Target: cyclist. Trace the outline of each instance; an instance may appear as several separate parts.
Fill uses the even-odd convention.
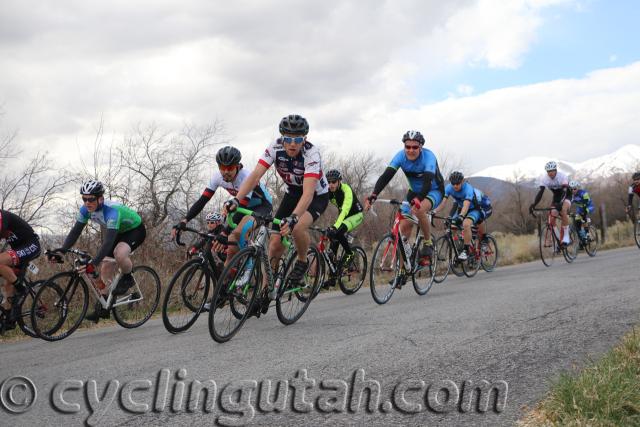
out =
[[[632,175],[632,182],[628,190],[628,203],[625,209],[626,213],[630,214],[632,207],[634,193],[640,197],[640,170]]]
[[[556,216],[560,211],[561,217],[561,221],[563,232],[562,243],[566,245],[570,244],[569,225],[569,220],[568,213],[571,206],[571,198],[572,196],[567,175],[562,172],[558,171],[557,163],[554,161],[549,161],[545,166],[546,174],[540,177],[539,182],[539,189],[534,201],[528,209],[532,215],[536,206],[542,198],[545,188],[550,189],[553,195],[552,208],[554,209],[552,212],[552,224],[555,231]]]
[[[350,186],[342,181],[342,175],[338,170],[333,169],[328,171],[326,175],[329,187],[329,201],[339,209],[339,214],[334,224],[328,230],[328,235],[332,240],[330,248],[334,255],[337,253],[338,245],[342,245],[345,255],[343,259],[344,264],[348,265],[353,256],[352,249],[348,241],[346,234],[352,231],[360,225],[364,221],[363,208]],[[335,285],[335,280],[330,279],[323,285],[326,287]]]
[[[217,151],[216,158],[218,169],[214,173],[209,183],[198,200],[189,209],[185,218],[180,221],[173,229],[172,234],[175,239],[176,229],[184,229],[189,221],[198,215],[213,196],[216,190],[220,187],[224,188],[228,193],[234,196],[238,194],[238,191],[249,176],[249,172],[243,168],[241,161],[241,153],[236,147],[226,146]],[[272,210],[272,197],[264,185],[258,181],[240,198],[239,206],[245,207],[263,215],[269,215]],[[218,252],[222,251],[227,242],[227,233],[229,242],[238,242],[245,238],[251,229],[253,222],[250,216],[237,213],[231,218],[237,226],[230,234],[227,232],[220,235],[213,249]],[[229,245],[227,252],[229,261],[238,250],[237,245]]]
[[[411,211],[417,218],[425,240],[423,246],[420,250],[421,264],[427,264],[433,252],[433,244],[430,231],[430,225],[427,213],[438,206],[442,201],[444,186],[444,180],[440,172],[435,155],[429,150],[424,148],[425,140],[420,131],[410,130],[405,133],[402,138],[404,149],[396,154],[387,168],[377,181],[371,194],[365,201],[365,210],[369,209],[385,186],[389,183],[399,168],[403,170],[409,182],[409,190],[405,199],[411,203]],[[403,220],[400,225],[400,229],[403,236],[410,236],[412,225],[410,221]],[[402,207],[403,214],[409,214],[409,207]]]
[[[113,292],[113,296],[123,295],[136,283],[131,273],[133,265],[129,255],[144,242],[146,235],[146,229],[139,214],[133,210],[117,202],[104,199],[105,190],[102,182],[92,179],[84,182],[80,188],[83,205],[80,209],[75,224],[69,233],[60,249],[66,250],[72,247],[78,239],[87,223],[91,220],[107,228],[102,244],[96,255],[87,265],[82,267],[78,271],[86,272],[96,278],[100,276],[105,283],[112,278],[115,272],[115,265],[111,263],[101,263],[106,256],[113,257],[123,274]],[[86,316],[87,320],[98,322],[100,318],[109,318],[109,310],[103,308],[100,302],[96,302],[95,311]],[[108,296],[109,289],[105,286],[101,291],[104,297]]]
[[[16,319],[19,314],[17,305],[13,305],[24,293],[24,288],[16,289],[16,284],[17,278],[16,271],[20,272],[25,269],[30,261],[36,259],[40,254],[41,249],[38,235],[34,231],[28,223],[17,215],[6,210],[0,209],[0,238],[5,239],[6,243],[10,246],[9,250],[0,252],[0,275],[4,280],[2,291],[4,298],[4,307],[10,314],[5,323],[5,329],[14,329],[16,325]]]
[[[477,224],[478,230],[478,236],[481,242],[486,244],[486,228],[485,221],[492,215],[492,209],[490,199],[481,191],[473,187],[470,183],[466,181],[462,172],[456,170],[450,174],[449,179],[450,183],[445,188],[444,198],[443,203],[434,210],[436,214],[444,205],[444,200],[453,196],[455,213],[453,216],[453,222],[457,225],[463,227],[464,250],[458,255],[459,259],[463,261],[467,259],[472,236],[472,226]]]
[[[225,223],[226,217],[224,214],[216,212],[211,212],[206,215],[205,219],[207,226],[207,232],[210,234],[216,235],[221,233],[225,231],[226,227]],[[194,255],[206,245],[207,239],[204,238],[199,241],[190,247],[188,251],[188,255]],[[226,259],[226,253],[223,251],[216,251],[212,249],[212,250],[217,256],[220,260],[225,261]]]
[[[280,226],[273,225],[273,229],[280,232],[282,236],[292,234],[297,252],[297,259],[288,279],[293,283],[298,285],[302,282],[307,269],[307,252],[310,242],[308,228],[326,209],[329,202],[328,185],[322,169],[322,161],[319,149],[308,140],[309,124],[305,118],[295,113],[281,119],[279,126],[280,136],[268,146],[260,158],[255,168],[242,185],[235,198],[230,199],[225,205],[228,211],[232,211],[239,205],[239,201],[251,190],[271,166],[275,164],[276,170],[286,185],[285,192],[274,217],[283,220]],[[271,234],[269,246],[269,255],[274,271],[277,270],[278,261],[282,256],[285,249],[278,234]],[[262,302],[262,312],[267,313],[269,301],[267,297]]]
[[[581,242],[580,245],[582,246],[587,236],[588,219],[588,215],[594,211],[594,207],[593,202],[588,192],[584,189],[580,189],[580,183],[574,180],[569,182],[569,187],[573,193],[572,204],[576,206],[574,224]]]

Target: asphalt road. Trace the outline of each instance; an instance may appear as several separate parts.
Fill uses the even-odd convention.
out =
[[[603,252],[591,260],[583,254],[570,266],[560,259],[550,268],[545,268],[540,261],[496,270],[490,274],[481,272],[474,279],[450,278],[420,298],[409,285],[400,289],[384,307],[373,303],[368,287],[349,297],[337,292],[320,296],[296,324],[286,327],[278,322],[274,309],[260,319],[252,318],[233,340],[221,346],[210,339],[205,316],[183,335],[169,335],[158,318],[133,331],[114,326],[79,332],[56,344],[35,340],[0,344],[0,381],[4,381],[3,403],[23,403],[30,390],[5,379],[15,376],[27,376],[37,388],[37,398],[27,412],[17,415],[0,410],[0,425],[23,426],[64,424],[117,425],[306,425],[511,425],[523,415],[523,406],[537,403],[560,372],[603,354],[640,320],[639,250],[630,248]],[[496,388],[485,412],[464,381],[485,381]],[[289,385],[279,389],[282,400],[269,405],[264,388],[270,384],[273,398],[278,380]],[[198,381],[211,392],[215,381],[216,399],[205,409],[206,392],[197,393]],[[365,386],[374,388],[372,409],[368,391],[361,392]],[[190,398],[199,395],[198,407]],[[376,404],[376,388],[379,384],[380,394]]]

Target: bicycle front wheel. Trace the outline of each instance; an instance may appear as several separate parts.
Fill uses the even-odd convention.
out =
[[[486,235],[486,242],[481,244],[481,266],[486,272],[490,272],[494,270],[497,263],[499,253],[496,239],[491,235]]]
[[[238,332],[250,314],[262,287],[261,259],[260,252],[254,247],[250,246],[242,249],[232,258],[221,274],[214,291],[209,312],[208,323],[210,335],[216,342],[221,343],[227,342]],[[264,268],[269,268],[265,264]]]
[[[434,280],[435,283],[442,283],[448,275],[451,268],[452,251],[448,237],[445,235],[438,238],[435,243],[434,247],[436,259],[437,259],[435,267]]]
[[[578,253],[579,239],[576,231],[574,227],[570,225],[569,229],[569,233],[570,243],[563,247],[563,255],[567,263],[572,263],[577,257]]]
[[[349,262],[342,266],[342,270],[339,279],[339,286],[343,293],[347,295],[351,295],[357,292],[361,288],[366,277],[368,264],[367,260],[367,256],[363,248],[359,246],[352,246],[353,257]]]
[[[634,238],[637,246],[640,248],[640,220],[636,220],[635,222],[634,220]]]
[[[480,268],[481,262],[481,255],[479,251],[476,238],[473,238],[469,247],[470,248],[467,260],[462,263],[463,270],[465,275],[470,278],[476,275]]]
[[[395,289],[396,283],[400,280],[400,263],[399,254],[395,246],[393,235],[390,233],[384,236],[379,242],[374,251],[372,258],[372,263],[370,273],[370,288],[374,301],[379,304],[384,304],[389,301]]]
[[[307,269],[304,274],[302,283],[293,283],[288,279],[297,258],[297,252],[294,250],[285,265],[284,286],[281,285],[278,296],[276,300],[276,313],[281,323],[288,325],[295,323],[304,313],[307,309],[312,299],[314,294],[320,286],[321,266],[322,261],[319,251],[314,247],[310,247],[307,252]]]
[[[594,226],[590,225],[587,232],[587,236],[583,244],[585,250],[590,257],[594,257],[596,255],[598,248],[599,239],[597,230]]]
[[[39,280],[27,285],[27,292],[21,302],[21,315],[17,318],[17,323],[22,331],[28,336],[36,338],[38,337],[33,328],[31,320],[31,313],[34,303],[34,299],[37,291],[45,280]]]
[[[39,337],[47,341],[57,341],[65,338],[72,334],[80,325],[86,313],[88,306],[88,288],[85,280],[74,272],[62,272],[52,277],[41,285],[35,296],[31,313],[31,320],[34,331]]]
[[[209,271],[203,264],[201,259],[192,259],[187,262],[174,274],[168,286],[164,296],[162,308],[162,317],[165,328],[171,333],[179,333],[187,330],[195,323],[208,299],[209,291],[212,280],[210,276]]]
[[[557,239],[552,235],[553,231],[551,227],[545,227],[543,228],[539,228],[539,248],[542,262],[545,266],[550,267],[553,263],[556,255],[558,251]]]

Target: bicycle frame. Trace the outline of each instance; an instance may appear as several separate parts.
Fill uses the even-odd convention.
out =
[[[414,265],[412,261],[412,255],[415,260],[415,253],[410,252],[410,245],[407,239],[406,245],[402,238],[400,238],[400,225],[401,221],[406,220],[411,221],[414,225],[418,225],[418,220],[412,215],[404,215],[401,210],[401,207],[409,202],[402,202],[392,199],[390,200],[380,199],[377,201],[389,203],[395,206],[395,210],[391,233],[393,237],[392,265],[394,265],[397,258],[398,248],[401,257],[404,271],[413,271]],[[420,234],[420,231],[418,227],[415,247],[418,248],[423,238]],[[390,248],[389,244],[385,249],[381,258],[381,263],[387,256]]]

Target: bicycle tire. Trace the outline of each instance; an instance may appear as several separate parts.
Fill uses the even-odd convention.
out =
[[[374,301],[378,304],[382,305],[389,301],[395,291],[396,285],[400,279],[400,257],[395,252],[393,235],[389,232],[380,239],[372,256],[370,272],[370,288]],[[380,281],[385,284],[375,284]]]
[[[499,251],[496,239],[492,235],[488,234],[484,237],[488,240],[485,245],[488,248],[484,251],[482,243],[480,249],[481,251],[481,265],[484,271],[491,272],[495,270],[499,256]]]
[[[569,226],[569,233],[570,243],[567,245],[563,245],[563,255],[567,263],[571,263],[577,258],[578,252],[578,245],[579,241],[576,230],[573,226]]]
[[[636,244],[640,249],[640,219],[634,221],[634,239]]]
[[[597,253],[598,248],[599,244],[599,238],[597,230],[593,225],[589,225],[587,235],[587,241],[584,247],[585,251],[590,257],[594,257]]]
[[[35,295],[38,289],[44,282],[44,280],[38,280],[27,284],[25,279],[26,294],[23,297],[20,302],[20,310],[21,314],[16,321],[19,327],[25,335],[35,338],[38,337],[32,326],[30,314],[33,307],[33,303],[35,300]],[[24,321],[28,318],[28,322]]]
[[[434,283],[442,283],[447,277],[451,269],[451,263],[452,251],[448,237],[444,235],[436,239],[434,246],[435,255],[437,260],[436,263],[436,267],[434,275]]]
[[[353,244],[352,249],[354,256],[347,266],[342,267],[338,280],[341,291],[346,295],[351,295],[356,293],[362,286],[366,278],[368,265],[367,255],[363,248]],[[355,273],[355,285],[349,285],[345,279],[345,268],[347,271],[348,281],[350,282],[352,277],[351,273]]]
[[[553,231],[550,227],[546,226],[542,229],[539,225],[539,248],[541,259],[543,263],[547,268],[552,266],[558,249],[557,244],[557,238],[553,235]]]
[[[69,336],[79,327],[85,316],[88,306],[88,286],[84,279],[73,271],[59,273],[48,279],[40,287],[34,299],[34,305],[48,308],[39,311],[31,310],[31,320],[34,330],[39,338],[48,341],[59,341]],[[56,327],[49,326],[46,320],[55,319],[53,323]],[[61,298],[58,293],[60,288],[64,292]],[[47,317],[48,313],[52,317]]]
[[[462,251],[464,247],[464,243],[461,236],[456,240],[450,240],[450,245],[452,242],[455,246],[455,250],[452,246],[451,261],[451,272],[453,272],[455,276],[460,277],[465,277],[464,266],[463,267],[464,261],[458,259],[456,252],[456,250],[458,254]]]
[[[250,315],[253,309],[262,284],[262,268],[269,268],[262,264],[260,253],[256,247],[250,246],[244,248],[237,252],[223,270],[214,291],[209,312],[208,321],[209,332],[213,340],[219,343],[223,343],[228,341],[237,334]],[[236,302],[241,304],[246,308],[239,319],[238,317],[238,307],[231,309]],[[225,329],[225,324],[230,325]]]
[[[473,237],[470,244],[470,248],[467,260],[462,263],[463,270],[465,277],[471,278],[475,276],[479,270],[481,265],[481,254],[475,249],[478,247],[476,238]]]
[[[302,286],[291,283],[288,277],[297,257],[297,251],[294,249],[285,265],[284,286],[281,285],[278,296],[276,300],[276,314],[281,323],[288,325],[295,323],[306,312],[315,292],[320,285],[319,281],[321,272],[321,256],[316,247],[309,247],[306,258],[308,265],[307,270],[304,275],[304,281]]]
[[[204,266],[201,259],[192,259],[183,264],[176,272],[171,279],[164,295],[162,309],[162,317],[164,326],[169,332],[175,334],[183,332],[189,329],[197,320],[202,311],[204,306],[208,299],[211,285],[211,279],[209,269]]]
[[[146,323],[156,310],[160,299],[161,283],[158,275],[152,267],[141,265],[137,265],[132,270],[132,274],[136,283],[125,295],[117,297],[116,301],[132,301],[113,306],[111,310],[117,323],[121,326],[128,329],[136,328]]]

